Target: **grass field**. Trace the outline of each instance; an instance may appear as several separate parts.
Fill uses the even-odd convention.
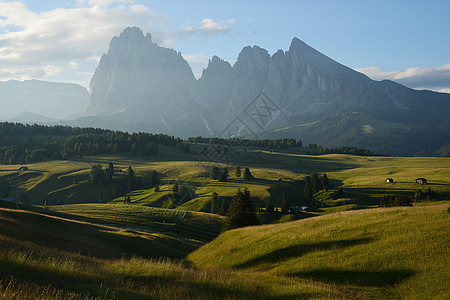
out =
[[[283,276],[243,271],[213,270],[200,270],[190,267],[183,261],[157,257],[179,257],[195,248],[195,243],[172,238],[159,234],[152,234],[139,231],[120,229],[51,216],[41,213],[0,208],[0,299],[172,299],[230,299],[273,298],[324,297],[339,298],[351,296],[352,294],[329,285],[306,280],[298,280]]]
[[[450,215],[447,211],[448,201],[446,204],[401,208],[376,209],[337,213],[319,217],[276,225],[249,227],[227,232],[187,257],[197,267],[204,269],[214,268],[252,271],[285,276],[292,278],[313,280],[336,285],[342,289],[351,291],[364,297],[377,299],[382,298],[424,299],[428,298],[445,299],[450,295],[450,273],[448,267],[450,263]]]
[[[159,207],[167,207],[169,194],[174,183],[178,182],[185,192],[181,202],[177,203],[180,210],[203,211],[209,212],[213,192],[218,193],[220,197],[230,202],[237,189],[249,188],[256,206],[264,207],[269,200],[276,206],[281,206],[282,192],[286,193],[292,205],[302,205],[304,200],[303,195],[304,176],[313,172],[322,173],[326,172],[334,189],[342,185],[346,193],[341,197],[346,201],[325,201],[330,199],[324,199],[325,206],[321,213],[337,210],[333,207],[337,205],[359,205],[360,208],[377,206],[382,196],[387,194],[410,193],[420,189],[424,195],[429,188],[435,193],[439,193],[441,198],[450,198],[450,158],[363,157],[346,155],[332,155],[312,156],[277,152],[251,151],[242,154],[240,167],[249,166],[256,180],[248,181],[235,177],[233,171],[236,165],[194,161],[196,152],[201,146],[192,144],[193,154],[182,153],[170,147],[164,147],[161,156],[148,158],[125,156],[98,156],[78,158],[70,161],[55,161],[28,165],[30,171],[19,171],[19,166],[0,166],[0,194],[7,192],[9,196],[18,197],[24,190],[31,204],[44,205],[87,203],[98,203],[99,194],[101,190],[106,200],[123,204],[124,196],[112,199],[112,184],[100,185],[91,184],[86,180],[91,166],[95,164],[102,164],[105,168],[110,161],[114,163],[116,172],[114,178],[115,182],[121,194],[125,194],[124,172],[130,164],[142,181],[143,185],[141,189],[128,193],[132,205]],[[226,167],[232,177],[228,183],[209,179],[209,169],[213,166]],[[153,170],[157,171],[160,178],[160,192],[155,192],[150,185],[150,175]],[[417,177],[428,178],[429,184],[423,185],[415,183]],[[393,178],[395,183],[385,183],[387,177]]]
[[[200,145],[191,145],[191,154],[181,152],[174,148],[160,147],[161,155],[156,157],[108,156],[81,157],[67,161],[56,161],[28,164],[29,171],[19,171],[19,165],[0,165],[0,196],[17,197],[24,192],[28,200],[21,204],[0,200],[0,299],[96,299],[209,299],[213,298],[234,299],[293,299],[312,298],[365,299],[394,298],[421,299],[426,298],[445,299],[450,293],[449,276],[450,214],[446,213],[450,202],[450,158],[363,157],[346,155],[311,156],[284,152],[247,151],[233,164],[197,161]],[[230,202],[237,189],[249,188],[255,206],[264,208],[269,200],[278,208],[281,204],[283,191],[287,194],[291,205],[303,205],[304,177],[312,172],[326,173],[332,185],[329,191],[321,191],[315,195],[322,207],[316,210],[294,214],[259,212],[258,216],[262,224],[274,224],[235,230],[219,235],[224,217],[210,213],[212,194],[216,191],[221,199]],[[90,167],[96,163],[105,167],[112,161],[115,167],[114,183],[121,191],[121,196],[112,200],[112,184],[94,185],[87,180]],[[381,197],[388,194],[412,194],[419,190],[425,195],[429,189],[431,198],[413,203],[414,207],[391,208],[387,209],[377,208]],[[125,192],[125,170],[131,165],[142,182],[142,188],[131,192]],[[181,187],[183,197],[175,209],[165,209],[169,204],[168,195],[176,181]],[[226,167],[231,177],[227,183],[208,178],[211,166]],[[248,181],[235,177],[233,171],[237,162],[241,167],[248,166],[256,179]],[[150,176],[153,170],[157,171],[160,181],[160,191],[156,193],[150,185]],[[414,183],[417,177],[426,177],[430,183],[424,185]],[[341,186],[345,193],[336,198],[332,193]],[[108,203],[98,203],[101,192]],[[130,196],[131,203],[124,204],[124,195]],[[394,183],[385,183],[387,177],[394,178]]]

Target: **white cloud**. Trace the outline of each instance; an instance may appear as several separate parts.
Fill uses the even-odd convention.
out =
[[[176,41],[200,34],[202,36],[229,33],[234,26],[234,20],[223,21],[205,18],[198,24],[172,29],[169,17],[159,12],[155,12],[134,0],[77,0],[75,6],[71,8],[59,8],[37,13],[30,10],[20,1],[6,2],[0,1],[0,80],[16,79],[21,80],[33,79],[67,81],[72,82],[77,81],[86,82],[87,72],[93,72],[102,54],[106,52],[111,38],[121,32],[128,26],[139,26],[144,32],[151,32],[153,41],[164,47],[173,47]],[[186,55],[197,78],[209,59],[205,55]],[[69,79],[71,71],[73,75],[73,79]],[[81,79],[77,74],[83,74]]]
[[[231,19],[225,22],[220,23],[220,21],[215,21],[209,18],[204,18],[201,22],[192,26],[188,25],[185,25],[179,28],[178,28],[177,32],[181,34],[186,34],[199,33],[203,35],[206,35],[218,33],[229,33],[233,29],[234,25],[234,21],[235,20]]]
[[[387,79],[392,80],[414,89],[428,89],[440,92],[450,92],[450,63],[439,67],[420,68],[422,67],[414,67],[402,70],[385,71],[377,67],[355,68],[356,71],[363,73],[375,80],[382,80]]]
[[[78,64],[75,62],[72,61],[67,64],[68,68],[73,69],[79,69],[79,64]]]
[[[11,79],[24,80],[33,78],[46,80],[68,69],[77,70],[81,61],[89,62],[92,66],[92,61],[98,61],[99,57],[107,51],[108,44],[112,37],[119,34],[126,26],[138,26],[147,31],[152,31],[152,35],[155,41],[163,40],[163,45],[166,40],[162,39],[170,30],[168,17],[162,14],[154,12],[142,5],[132,3],[136,1],[118,0],[80,0],[76,8],[60,8],[40,13],[36,13],[28,9],[22,2],[0,2],[0,79]],[[91,71],[95,70],[95,65]]]

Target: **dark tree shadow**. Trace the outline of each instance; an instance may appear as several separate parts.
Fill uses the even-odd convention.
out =
[[[256,266],[259,264],[269,262],[274,263],[296,257],[299,257],[311,252],[319,250],[326,250],[332,248],[344,248],[367,243],[373,240],[370,238],[360,238],[362,239],[341,240],[329,242],[325,242],[309,244],[300,244],[287,247],[280,249],[274,251],[250,260],[236,266],[238,268],[246,268]]]
[[[415,271],[404,269],[395,269],[375,271],[346,270],[329,269],[325,268],[323,269],[318,269],[310,271],[300,272],[290,274],[288,275],[298,277],[344,285],[352,285],[374,287],[384,287],[398,284],[414,275]]]

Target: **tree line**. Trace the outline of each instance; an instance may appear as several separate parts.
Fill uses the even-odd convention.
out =
[[[173,136],[163,134],[139,133],[131,133],[94,128],[80,128],[56,125],[55,126],[33,125],[27,125],[16,123],[0,122],[0,163],[5,164],[17,164],[30,163],[54,159],[67,159],[74,156],[105,154],[115,154],[131,152],[133,154],[140,154],[150,156],[159,154],[159,149],[158,145],[170,146],[174,147],[182,142],[182,140]]]

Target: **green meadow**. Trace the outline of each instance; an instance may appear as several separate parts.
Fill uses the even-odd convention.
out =
[[[148,157],[126,155],[114,156],[85,156],[63,161],[55,161],[27,164],[28,170],[20,172],[19,165],[0,165],[0,194],[3,198],[27,196],[23,204],[0,200],[0,299],[296,299],[446,299],[450,295],[449,276],[450,215],[447,211],[450,203],[450,159],[425,157],[367,157],[335,154],[311,156],[293,152],[271,152],[249,149],[233,162],[215,162],[199,161],[201,145],[192,144],[190,154],[171,147],[160,146],[160,156]],[[217,193],[220,199],[229,203],[239,187],[249,189],[255,207],[264,208],[269,201],[279,209],[285,192],[292,206],[304,204],[304,178],[313,172],[328,175],[331,187],[314,195],[320,206],[301,213],[257,212],[261,225],[220,233],[225,216],[211,213],[212,194]],[[93,184],[88,180],[90,167],[100,163],[104,169],[111,161],[114,165],[113,180],[121,196],[112,197],[112,184]],[[411,207],[378,208],[380,199],[386,195],[417,194]],[[127,166],[132,167],[143,186],[131,192],[125,191]],[[209,179],[209,173],[212,166],[228,169],[230,179],[226,182]],[[169,207],[169,195],[175,182],[180,186],[182,197],[173,209]],[[248,181],[234,175],[234,169],[237,164],[250,169],[255,178]],[[158,192],[149,183],[153,171],[157,172],[160,182]],[[418,177],[428,178],[428,184],[414,183]],[[386,183],[385,178],[393,178],[394,183]],[[335,194],[340,187],[343,194]],[[131,199],[125,204],[125,196]]]

